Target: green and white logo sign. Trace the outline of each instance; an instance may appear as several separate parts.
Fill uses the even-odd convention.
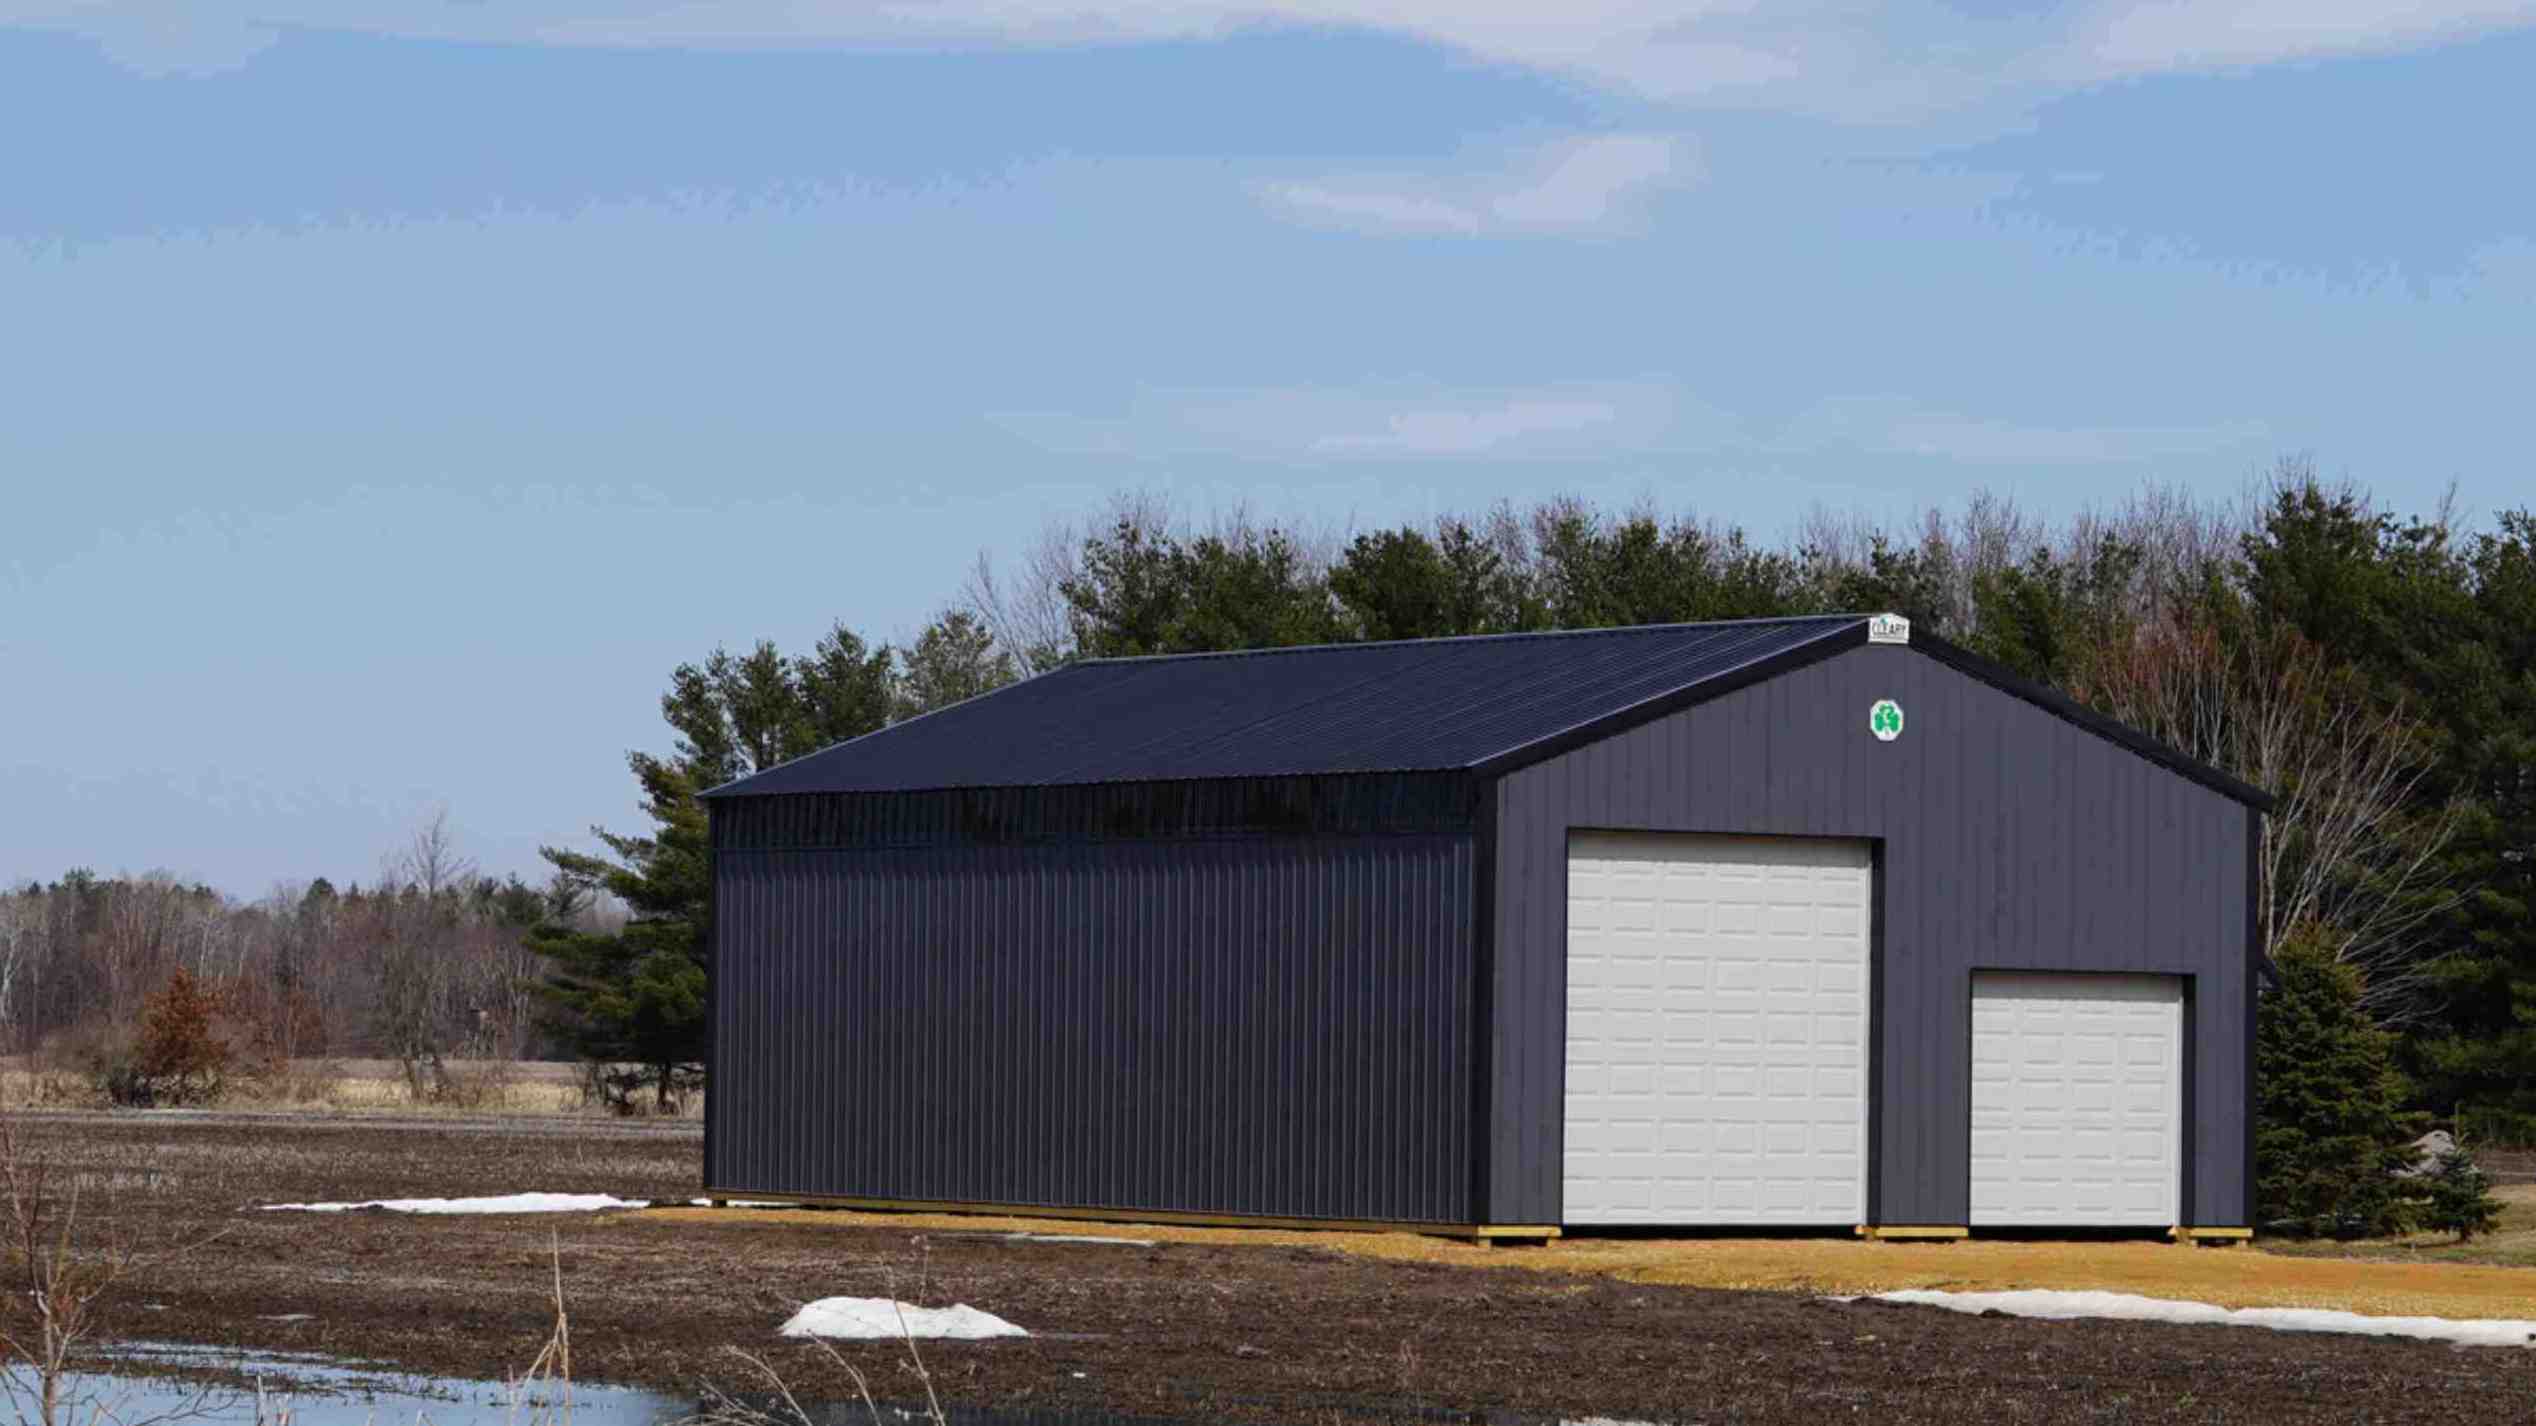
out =
[[[1878,741],[1891,742],[1901,737],[1905,724],[1904,711],[1899,703],[1889,698],[1877,700],[1870,708],[1869,729]]]

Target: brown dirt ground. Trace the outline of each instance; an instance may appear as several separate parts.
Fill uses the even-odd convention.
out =
[[[1011,1241],[1009,1221],[743,1210],[488,1218],[262,1213],[257,1202],[556,1190],[680,1200],[696,1192],[698,1141],[693,1126],[557,1121],[56,1114],[22,1116],[24,1130],[82,1189],[83,1228],[167,1243],[219,1229],[222,1236],[138,1280],[110,1323],[123,1336],[359,1356],[416,1371],[487,1377],[524,1365],[549,1333],[549,1253],[560,1254],[581,1377],[676,1390],[748,1383],[731,1347],[766,1353],[803,1394],[842,1400],[851,1386],[817,1349],[779,1341],[772,1328],[802,1300],[839,1293],[967,1302],[1030,1326],[1031,1340],[927,1345],[923,1357],[946,1401],[1276,1423],[1397,1419],[1413,1407],[1670,1420],[1792,1422],[1870,1415],[1889,1422],[2536,1420],[2536,1353],[2221,1328],[2021,1321],[1820,1300],[1819,1292],[1900,1283],[2156,1287],[2225,1302],[2275,1290],[2351,1306],[2350,1281],[2533,1317],[2468,1268],[2336,1263],[2154,1245],[1967,1244],[1930,1248],[1815,1241],[1572,1241],[1548,1248],[1479,1248],[1415,1237],[1031,1224],[1035,1231],[1153,1238],[1151,1247]],[[855,1344],[842,1350],[886,1398],[922,1394],[903,1347]]]

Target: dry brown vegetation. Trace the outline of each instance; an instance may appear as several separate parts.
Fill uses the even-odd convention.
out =
[[[2536,1188],[2512,1189],[2514,1227],[2461,1251],[2447,1239],[2332,1245],[2333,1252],[2306,1245],[2248,1250],[2184,1247],[2158,1239],[2066,1242],[1980,1239],[1956,1243],[1870,1243],[1840,1235],[1758,1238],[1571,1237],[1538,1247],[1487,1247],[1408,1233],[1327,1233],[1137,1225],[1129,1227],[1033,1218],[858,1213],[788,1208],[740,1208],[714,1212],[712,1222],[854,1226],[921,1231],[1118,1235],[1189,1244],[1313,1247],[1381,1261],[1608,1276],[1630,1283],[1851,1295],[1911,1288],[1981,1291],[2024,1288],[2101,1289],[2243,1307],[2319,1307],[2378,1314],[2466,1317],[2536,1317],[2536,1275],[2520,1269],[2536,1236]],[[664,1207],[640,1216],[699,1221],[696,1211]]]
[[[229,1077],[223,1087],[218,1107],[243,1112],[444,1116],[609,1116],[610,1111],[586,1092],[583,1066],[554,1061],[448,1060],[441,1067],[452,1089],[439,1097],[415,1101],[399,1064],[386,1059],[291,1060],[266,1072]],[[108,1097],[90,1074],[60,1067],[37,1067],[23,1057],[0,1059],[0,1108],[104,1109]],[[681,1102],[673,1118],[700,1121],[705,1097],[698,1093]]]

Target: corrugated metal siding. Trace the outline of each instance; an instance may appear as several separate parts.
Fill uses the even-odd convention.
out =
[[[1121,1209],[1442,1222],[1471,1222],[1473,835],[1465,830],[1415,834],[717,852],[717,965],[712,1110],[718,1190]]]
[[[1883,919],[1874,1200],[1884,1223],[1964,1223],[1968,1212],[1970,975],[1974,969],[2156,972],[2194,976],[2193,1222],[2247,1223],[2245,1029],[2252,986],[2246,934],[2246,808],[2119,746],[1909,649],[1868,645],[1509,774],[1497,785],[1488,1216],[1494,1221],[1557,1221],[1559,1204],[1566,844],[1572,827],[1883,838]],[[1869,705],[1887,695],[1904,704],[1908,730],[1897,743],[1876,743],[1865,728]]]

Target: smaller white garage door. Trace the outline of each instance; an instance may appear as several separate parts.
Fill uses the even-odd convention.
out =
[[[2178,977],[2080,974],[1979,973],[1974,976],[1970,1220],[1976,1226],[2169,1226],[2180,1221],[2182,997]]]

